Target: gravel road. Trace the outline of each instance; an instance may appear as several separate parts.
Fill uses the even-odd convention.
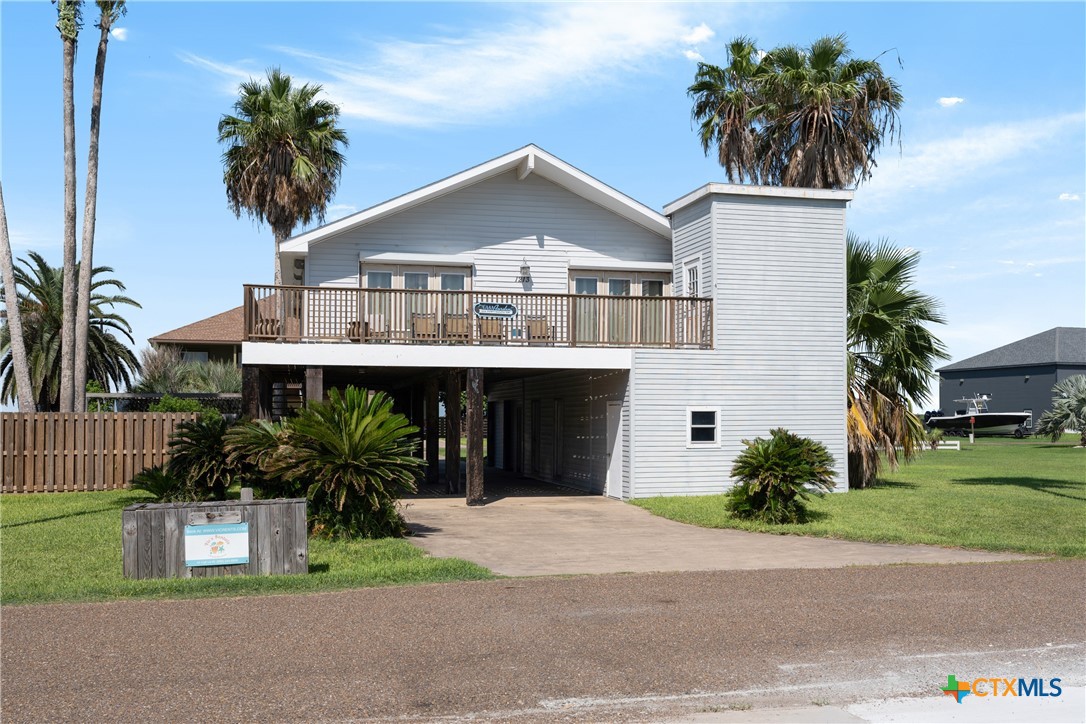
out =
[[[0,613],[0,704],[4,721],[291,721],[385,719],[587,720],[656,719],[697,715],[737,706],[852,702],[869,696],[934,695],[948,674],[1056,676],[1081,686],[1086,658],[1086,561],[1028,562],[535,578],[359,590],[314,595],[6,607]]]

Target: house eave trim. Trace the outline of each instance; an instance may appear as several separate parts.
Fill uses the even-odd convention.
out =
[[[385,264],[425,264],[439,266],[473,267],[474,263],[473,257],[466,255],[433,254],[423,253],[389,252],[372,253],[360,252],[359,259],[362,263]]]
[[[608,260],[578,259],[570,259],[568,266],[569,270],[592,270],[646,272],[673,272],[673,262],[632,262]]]
[[[775,198],[850,201],[854,196],[854,191],[850,189],[839,190],[745,185],[739,184],[708,183],[664,206],[664,214],[670,216],[682,209],[710,195],[751,196],[769,198]]]

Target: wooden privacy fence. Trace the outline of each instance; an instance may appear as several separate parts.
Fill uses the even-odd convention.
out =
[[[0,489],[4,492],[58,492],[123,489],[135,474],[148,467],[165,463],[168,459],[169,436],[181,422],[196,419],[196,413],[0,413]]]

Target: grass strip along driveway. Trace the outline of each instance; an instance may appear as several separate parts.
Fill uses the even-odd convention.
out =
[[[963,440],[961,451],[926,451],[894,473],[886,473],[878,487],[812,499],[808,523],[773,526],[731,518],[724,495],[650,498],[633,502],[653,513],[676,521],[707,527],[827,537],[861,541],[936,545],[1086,558],[1086,450],[1073,447],[1078,436],[1068,436],[1054,444],[1039,440],[979,439],[974,446]]]
[[[0,500],[0,600],[2,604],[106,600],[128,598],[174,598],[311,592],[386,585],[484,579],[493,577],[487,569],[459,559],[433,558],[403,539],[336,541],[309,539],[309,575],[281,576],[231,576],[197,579],[127,580],[122,576],[121,511],[125,506],[147,500],[141,492],[123,491],[5,495]]]

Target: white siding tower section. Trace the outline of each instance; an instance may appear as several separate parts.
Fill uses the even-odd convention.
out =
[[[672,216],[676,294],[686,294],[684,268],[691,258],[700,258],[699,295],[714,297],[714,350],[634,350],[631,386],[635,391],[632,496],[720,493],[732,485],[728,472],[745,439],[762,436],[778,426],[823,442],[835,458],[839,489],[847,488],[845,420],[845,206],[850,192],[817,192],[808,195],[796,190],[736,189],[714,185],[710,192],[693,195],[667,209]],[[719,409],[719,447],[688,445],[689,408]]]

